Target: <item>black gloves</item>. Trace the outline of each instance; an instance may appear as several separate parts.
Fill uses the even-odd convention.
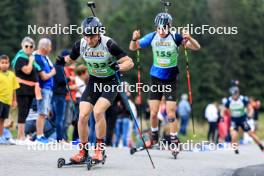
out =
[[[117,71],[115,72],[119,71],[120,68],[117,62],[112,62],[109,66],[115,71]]]

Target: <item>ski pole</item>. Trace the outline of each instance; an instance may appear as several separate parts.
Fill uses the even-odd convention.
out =
[[[186,48],[186,46],[184,46],[184,52],[186,60],[186,72],[187,76],[188,90],[189,98],[189,102],[191,106],[191,112],[192,122],[193,134],[194,138],[196,136],[195,131],[194,124],[194,120],[193,105],[192,92],[191,83],[191,79],[189,65],[189,61],[188,54]]]
[[[63,74],[66,84],[68,92],[70,96],[70,100],[72,104],[74,113],[74,117],[75,116],[77,111],[76,110],[76,109],[73,99],[72,93],[71,93],[69,84],[65,73],[64,68],[63,69]]]
[[[138,90],[139,106],[139,112],[138,112],[140,120],[140,129],[142,132],[142,110],[141,112],[142,108],[141,110],[142,103],[141,88],[141,87],[139,87],[138,86]],[[140,86],[141,83],[141,74],[140,59],[140,53],[138,48],[137,53],[137,60],[138,76],[138,82],[139,86]]]
[[[142,133],[140,129],[136,119],[129,104],[127,94],[126,96],[125,92],[120,92],[121,98],[122,98],[125,105],[129,111],[131,116],[135,123],[138,131],[140,135],[142,141],[144,145],[144,147],[146,150],[149,158],[153,167],[154,170],[155,168],[155,167],[154,163],[146,146],[145,141],[143,137]],[[119,71],[116,71],[115,74],[115,76],[117,80],[119,85],[121,85],[122,84]]]

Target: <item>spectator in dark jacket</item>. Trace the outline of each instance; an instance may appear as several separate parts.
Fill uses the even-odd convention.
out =
[[[52,100],[53,120],[54,121],[55,121],[56,126],[57,140],[58,142],[62,140],[62,136],[64,128],[63,127],[63,122],[65,118],[66,100],[67,91],[65,78],[64,73],[64,68],[61,64],[57,63],[60,61],[56,60],[58,61],[55,64],[56,76],[55,74],[54,79],[53,96]],[[60,53],[60,57],[65,57],[63,56],[69,55],[69,51],[65,49]]]
[[[128,145],[128,135],[130,123],[130,114],[129,112],[122,101],[118,101],[117,106],[117,110],[118,114],[116,122],[115,131],[116,136],[115,145],[117,148],[119,145],[119,143],[122,136],[122,138],[123,146],[127,147]]]

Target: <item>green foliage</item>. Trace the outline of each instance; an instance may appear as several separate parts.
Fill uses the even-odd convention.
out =
[[[7,0],[3,0],[1,1],[0,2],[0,6],[1,10],[0,17],[1,24],[0,31],[0,54],[6,54],[10,55],[14,54],[16,48],[17,42],[18,41],[14,35],[16,35],[18,31],[16,22],[16,16],[15,11],[16,13],[16,8],[15,4],[11,1]]]
[[[73,0],[65,0],[66,2],[66,7],[69,21],[69,25],[78,25],[78,26],[80,25],[82,16],[81,11],[81,3],[79,1]],[[78,34],[74,34],[69,36],[70,37],[70,41],[75,41],[79,39],[80,37]],[[69,43],[68,45],[71,46],[73,45]]]
[[[33,0],[29,0],[25,1],[21,0],[16,0],[12,1],[8,0],[3,0],[1,1],[0,2],[0,6],[1,10],[0,15],[1,26],[0,31],[0,44],[1,48],[0,49],[0,53],[3,53],[9,55],[11,59],[20,47],[21,40],[27,35],[27,25],[32,23],[34,19],[32,7],[34,4]]]
[[[191,23],[195,26],[207,25],[214,26],[238,26],[238,34],[234,35],[210,35],[207,33],[203,35],[193,35],[194,38],[198,40],[202,47],[200,51],[188,51],[190,62],[192,84],[195,116],[200,119],[203,115],[203,108],[211,101],[216,100],[220,101],[222,97],[228,96],[228,90],[231,79],[239,79],[241,83],[241,92],[246,95],[251,95],[264,101],[264,78],[262,74],[264,73],[264,49],[263,45],[264,41],[263,29],[264,23],[264,5],[263,0],[206,0],[192,1],[172,0],[172,5],[169,10],[173,17],[173,26],[184,26]],[[126,74],[125,79],[132,83],[137,82],[137,73],[136,52],[131,52],[128,48],[133,30],[140,29],[142,36],[155,30],[153,22],[155,15],[165,10],[158,0],[143,0],[139,1],[129,0],[95,0],[96,6],[95,12],[106,27],[107,35],[112,37],[133,59],[136,64],[134,69]],[[25,26],[33,22],[37,24],[42,22],[33,10],[39,8],[42,4],[48,0],[42,1],[2,0],[0,3],[1,10],[0,15],[1,26],[0,31],[0,51],[12,56],[17,49],[20,48],[20,42],[25,33]],[[80,24],[83,18],[92,14],[86,4],[87,0],[64,0],[67,15],[63,18],[67,18],[69,24]],[[142,72],[142,82],[146,84],[149,82],[149,70],[152,63],[152,55],[151,48],[140,50],[140,56]],[[184,52],[181,50],[179,62],[180,72],[178,94],[187,93],[187,85]],[[67,42],[63,42],[61,47],[70,46],[81,36],[76,35],[72,35]],[[44,9],[43,13],[50,14],[49,9]],[[145,102],[147,98],[147,94],[143,94]],[[62,49],[57,46],[57,52]]]
[[[188,51],[190,62],[195,115],[200,118],[203,116],[203,109],[210,101],[217,100],[221,101],[221,97],[228,96],[228,90],[231,79],[239,79],[241,83],[241,87],[242,93],[260,98],[264,97],[262,86],[264,82],[262,74],[264,70],[262,65],[264,61],[263,54],[263,31],[261,28],[264,23],[263,13],[264,9],[263,1],[259,0],[251,1],[231,0],[233,1],[210,1],[206,0],[196,1],[185,1],[175,0],[169,10],[174,19],[173,26],[184,26],[187,24],[194,24],[194,26],[208,25],[213,26],[238,26],[238,35],[210,35],[207,33],[203,35],[192,35],[197,39],[203,48],[198,51]],[[101,14],[98,10],[98,14],[107,28],[108,35],[112,37],[126,50],[128,50],[129,41],[134,29],[140,29],[142,36],[154,30],[153,19],[157,13],[163,11],[163,7],[156,1],[143,0],[141,2],[129,0],[122,1],[114,0],[115,5],[109,7],[110,11],[109,13],[105,9]],[[151,48],[140,51],[140,55],[142,68],[143,82],[148,84],[149,78],[148,74],[152,61]],[[179,89],[178,94],[187,93],[187,85],[185,65],[185,57],[182,51],[179,63],[180,70]],[[128,74],[127,79],[132,83],[136,82],[137,70],[136,69]],[[136,53],[128,51],[129,55],[136,61]]]

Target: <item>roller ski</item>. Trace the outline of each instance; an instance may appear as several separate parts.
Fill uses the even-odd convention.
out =
[[[79,150],[79,152],[71,157],[69,162],[67,164],[64,158],[59,158],[57,162],[57,167],[60,168],[63,166],[79,165],[83,165],[86,164],[89,156],[88,154],[88,150],[83,149]]]
[[[170,142],[171,142],[170,146],[172,147],[172,144],[174,144],[172,149],[171,147],[170,149],[172,153],[172,157],[173,155],[174,159],[177,159],[177,157],[180,151],[180,144],[179,146],[180,143],[179,138],[175,135],[171,135],[170,138]]]
[[[105,150],[96,149],[95,153],[92,157],[88,156],[90,157],[87,157],[86,163],[87,169],[88,170],[92,169],[90,168],[96,165],[101,163],[103,165],[105,164],[106,160]]]
[[[150,138],[147,134],[145,134],[143,135],[145,142],[146,140],[145,146],[141,141],[137,140],[140,142],[136,142],[135,146],[133,146],[130,150],[130,154],[132,155],[138,152],[145,150],[146,148],[156,150],[169,150],[164,146],[161,144],[165,144],[167,143],[170,147],[171,145],[171,141],[166,139],[158,140],[158,135],[154,133],[152,133]],[[173,158],[176,160],[180,150],[179,149],[179,140],[177,136],[176,135],[176,139],[172,142],[174,142],[176,147],[177,148],[169,149],[172,153]]]
[[[57,167],[60,168],[64,166],[81,165],[86,165],[87,169],[89,170],[94,166],[101,163],[103,166],[105,163],[106,159],[105,150],[97,149],[95,149],[95,152],[93,156],[92,157],[90,156],[89,155],[87,150],[82,149],[82,150],[78,151],[80,152],[76,154],[71,157],[69,162],[67,164],[64,158],[59,158],[57,162]]]
[[[59,158],[57,162],[57,167],[60,168],[64,166],[79,165],[84,165],[86,164],[88,170],[92,169],[90,168],[98,164],[102,163],[103,166],[105,164],[106,156],[105,154],[103,157],[103,160],[101,161],[97,160],[93,160],[93,158],[89,156],[86,158],[87,159],[81,162],[77,162],[69,160],[71,161],[67,163],[66,163],[64,158]]]
[[[233,151],[235,152],[234,153],[238,155],[239,154],[239,150],[237,149]]]
[[[157,142],[155,145],[153,142],[150,138],[148,134],[143,134],[143,138],[145,142],[145,146],[144,143],[139,138],[137,139],[134,146],[130,148],[130,154],[132,155],[137,152],[145,150],[146,148],[151,149],[157,148],[158,146]]]
[[[151,138],[149,134],[145,133],[144,135],[143,133],[143,138],[145,142],[145,146],[143,142],[143,141],[139,139],[139,136],[138,138],[135,143],[135,144],[130,150],[130,154],[132,155],[137,152],[145,150],[146,148],[151,149],[158,148],[158,135],[156,132],[155,134],[153,133],[151,134]]]

